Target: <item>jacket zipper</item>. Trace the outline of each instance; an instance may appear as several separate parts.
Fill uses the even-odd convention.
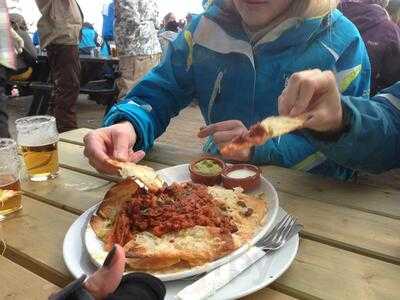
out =
[[[224,74],[221,70],[218,74],[214,84],[213,90],[211,96],[208,107],[208,113],[207,117],[208,119],[208,123],[210,124],[212,123],[211,116],[213,107],[215,103],[215,101],[218,95],[220,94],[221,90],[221,82],[223,78]]]

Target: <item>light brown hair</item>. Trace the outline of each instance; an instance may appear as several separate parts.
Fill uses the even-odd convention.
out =
[[[289,11],[289,16],[292,17],[311,18],[322,17],[326,15],[336,8],[338,4],[339,0],[292,0]]]

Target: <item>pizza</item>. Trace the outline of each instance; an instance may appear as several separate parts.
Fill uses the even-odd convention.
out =
[[[231,142],[222,147],[220,151],[222,155],[227,156],[232,156],[236,153],[239,153],[254,146],[259,145],[265,144],[269,139],[283,135],[299,129],[303,128],[306,118],[305,116],[293,117],[281,116],[276,117],[270,117],[263,120],[262,122],[252,126],[247,134],[236,138]]]
[[[129,177],[109,189],[89,223],[101,243],[105,251],[109,251],[115,243],[124,247],[127,259],[127,269],[135,271],[164,272],[183,270],[202,265],[216,260],[231,253],[252,239],[259,231],[265,222],[267,209],[266,200],[262,198],[244,194],[240,189],[228,190],[218,186],[210,187],[190,182],[177,183],[154,190],[140,186],[133,178]]]

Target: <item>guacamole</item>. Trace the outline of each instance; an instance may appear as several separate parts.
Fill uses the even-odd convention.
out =
[[[221,167],[218,163],[214,161],[209,159],[205,159],[198,162],[194,165],[194,170],[199,173],[203,175],[210,176],[218,175],[222,172],[222,168]]]

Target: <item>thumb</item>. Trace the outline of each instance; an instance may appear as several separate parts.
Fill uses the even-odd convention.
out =
[[[121,281],[125,267],[126,262],[124,249],[118,245],[114,245],[112,249],[108,255],[102,267],[92,275],[88,278],[84,285],[91,295],[96,299],[102,299],[106,298],[109,294],[114,292],[117,288]]]
[[[119,161],[125,162],[129,160],[129,153],[131,145],[131,142],[129,136],[126,132],[117,131],[112,133],[113,153],[113,158]]]
[[[143,159],[145,155],[145,152],[141,150],[140,151],[134,152],[135,151],[130,151],[129,156],[129,161],[135,163],[136,163]]]

